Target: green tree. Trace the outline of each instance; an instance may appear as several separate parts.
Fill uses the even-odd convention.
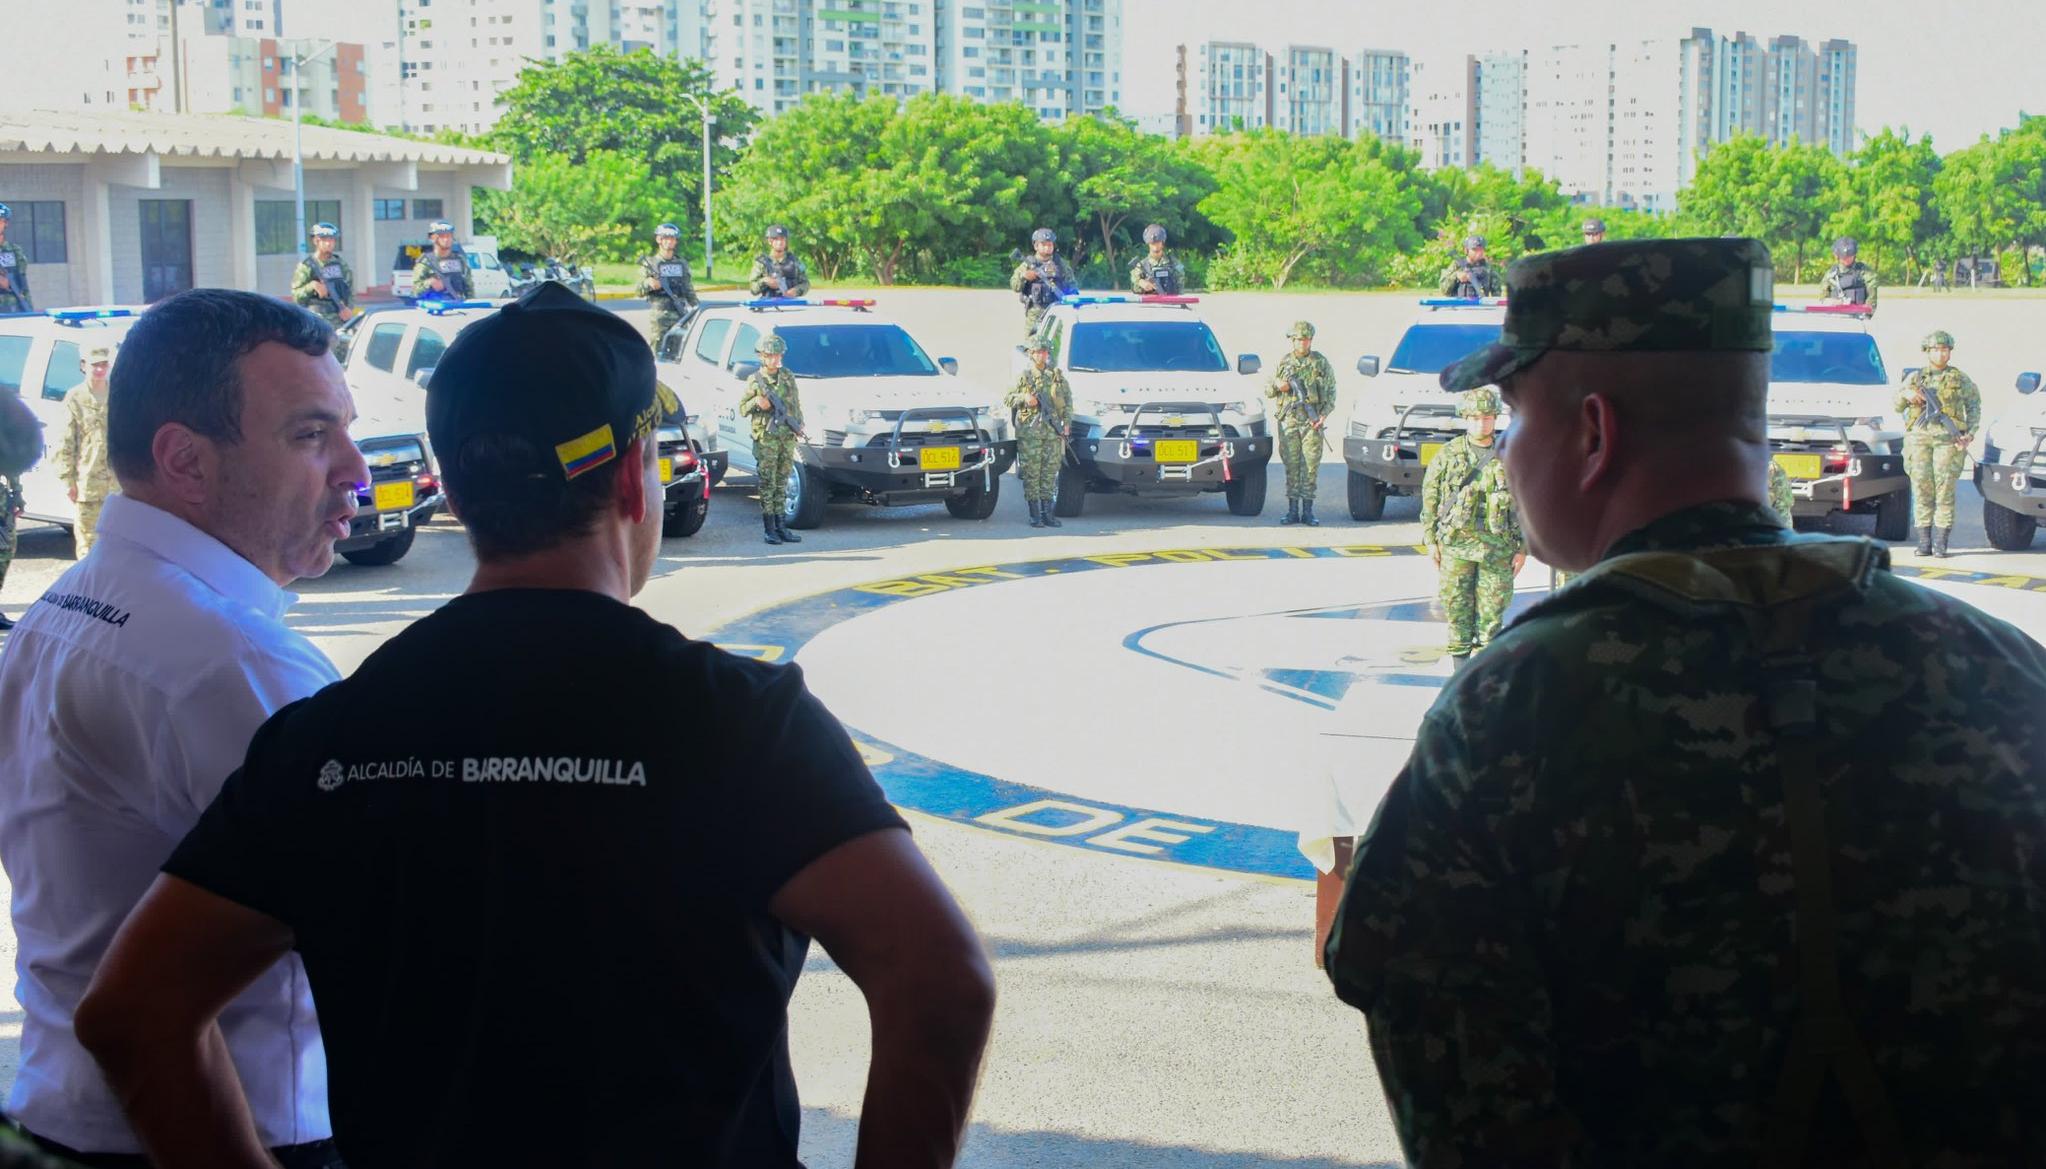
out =
[[[1792,281],[1803,282],[1806,253],[1824,254],[1823,247],[1814,249],[1840,204],[1847,173],[1845,165],[1823,146],[1795,143],[1775,148],[1756,135],[1742,135],[1713,147],[1701,161],[1692,186],[1679,195],[1680,215],[1687,229],[1702,235],[1740,234],[1762,239],[1776,256],[1780,272],[1784,253],[1791,257]]]
[[[1138,131],[1134,122],[1112,115],[1071,118],[1053,133],[1063,175],[1071,185],[1074,210],[1080,228],[1098,243],[1107,266],[1115,269],[1117,242],[1141,236],[1139,222],[1161,222],[1176,240],[1196,217],[1198,204],[1215,189],[1213,181],[1199,165],[1175,150],[1168,140]]]
[[[1420,241],[1414,223],[1420,199],[1381,155],[1354,142],[1329,136],[1298,137],[1269,129],[1207,139],[1195,151],[1214,177],[1217,189],[1200,203],[1201,211],[1232,236],[1232,255],[1238,271],[1281,289],[1305,263],[1312,275],[1332,281],[1371,282],[1382,277],[1397,252]]]
[[[512,155],[516,168],[553,156],[580,165],[594,152],[612,152],[641,158],[657,198],[649,201],[649,218],[628,225],[635,236],[648,236],[654,223],[664,219],[701,227],[702,119],[684,93],[709,103],[713,118],[713,170],[722,173],[736,161],[759,116],[735,91],[713,92],[711,74],[703,61],[662,58],[646,50],[624,53],[600,47],[568,54],[558,62],[534,61],[522,70],[516,83],[497,98],[504,111],[486,141]]]
[[[478,214],[492,224],[502,243],[515,250],[577,262],[628,259],[640,244],[632,225],[646,219],[651,185],[645,163],[637,157],[613,151],[588,151],[578,163],[563,156],[541,156],[515,169],[512,189],[479,192]]]
[[[1900,132],[1886,127],[1866,141],[1850,159],[1845,188],[1825,232],[1830,236],[1848,236],[1857,240],[1861,257],[1879,270],[1902,265],[1921,269],[1933,261],[1925,249],[1944,231],[1932,193],[1941,162],[1927,135],[1913,140],[1907,127]]]
[[[1770,226],[1767,197],[1773,185],[1773,161],[1767,141],[1756,135],[1741,135],[1711,147],[1699,164],[1693,182],[1679,194],[1679,218],[1685,232],[1703,236],[1737,235],[1767,238]]]

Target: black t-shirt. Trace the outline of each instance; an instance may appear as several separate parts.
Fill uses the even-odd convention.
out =
[[[340,1150],[354,1169],[429,1165],[794,1166],[800,1113],[786,1048],[786,1008],[809,943],[767,914],[768,901],[791,876],[837,845],[876,830],[902,827],[838,721],[806,690],[797,667],[761,665],[694,641],[628,606],[590,592],[517,590],[462,596],[392,639],[349,678],[279,712],[257,733],[246,759],[164,870],[290,925],[308,972],[328,1051],[330,1104]]]

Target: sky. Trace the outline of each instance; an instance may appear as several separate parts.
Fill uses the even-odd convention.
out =
[[[1332,47],[1348,55],[1364,48],[1402,49],[1417,57],[1685,35],[1692,27],[1706,27],[1723,36],[1744,30],[1764,40],[1777,35],[1798,35],[1813,43],[1836,37],[1854,41],[1859,49],[1858,124],[1866,132],[1888,125],[1931,134],[1937,149],[1947,153],[2015,124],[2020,111],[2046,115],[2046,0],[1572,0],[1447,0],[1442,4],[1349,0],[1126,0],[1124,110],[1133,116],[1171,112],[1175,46],[1209,40],[1244,40],[1275,48],[1291,43]]]

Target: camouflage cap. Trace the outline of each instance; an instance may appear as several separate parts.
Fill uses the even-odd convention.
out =
[[[1954,338],[1950,332],[1943,330],[1936,330],[1926,335],[1922,343],[1921,350],[1937,347],[1954,348]]]
[[[1309,322],[1305,320],[1297,320],[1289,328],[1286,335],[1289,339],[1311,338],[1315,337],[1315,327]]]
[[[1459,416],[1470,418],[1481,416],[1499,416],[1503,411],[1503,404],[1501,396],[1496,388],[1489,386],[1484,386],[1470,392],[1462,397],[1458,403],[1457,412]]]
[[[94,342],[85,347],[82,354],[82,360],[87,364],[92,364],[103,361],[111,362],[113,353],[112,346],[105,342]]]
[[[1024,349],[1026,353],[1049,352],[1051,346],[1047,336],[1041,334],[1034,334],[1025,342]]]
[[[769,332],[761,336],[756,345],[756,355],[785,354],[787,346],[785,340],[777,333]]]
[[[1507,305],[1500,340],[1443,369],[1438,381],[1448,391],[1466,391],[1495,383],[1529,367],[1549,350],[1591,352],[1710,351],[1767,351],[1772,348],[1773,274],[1768,250],[1759,240],[1692,238],[1609,243],[1538,254],[1514,262],[1507,274]]]
[[[1463,245],[1466,250],[1474,248],[1480,248],[1488,246],[1485,236],[1474,234],[1469,236],[1463,241]]]

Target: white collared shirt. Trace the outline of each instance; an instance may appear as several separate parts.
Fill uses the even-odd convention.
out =
[[[113,934],[244,755],[255,731],[271,713],[339,678],[329,659],[281,620],[295,598],[218,540],[158,508],[115,494],[105,504],[94,549],[27,609],[0,657],[0,855],[10,881],[23,1024],[21,1066],[6,1107],[33,1132],[84,1152],[138,1153],[140,1145],[90,1055],[78,1045],[71,1026],[74,1010]],[[278,963],[227,1008],[219,1020],[263,1141],[274,1148],[329,1137],[325,1056],[304,969],[295,954]]]

